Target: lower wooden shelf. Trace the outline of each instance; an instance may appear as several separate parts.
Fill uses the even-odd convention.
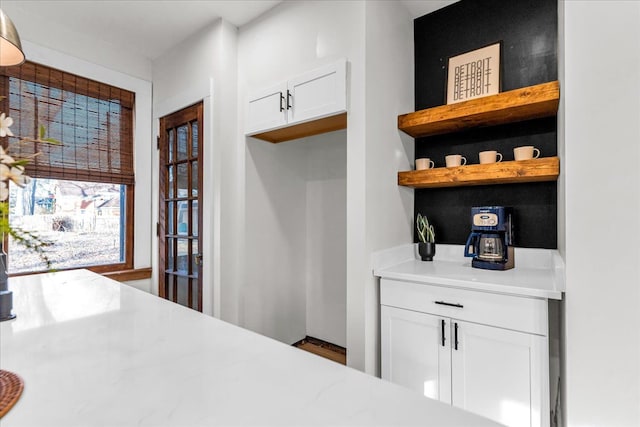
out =
[[[532,182],[555,181],[559,174],[559,157],[547,157],[520,161],[511,161],[488,164],[480,164],[446,168],[436,168],[432,169],[398,172],[398,185],[416,188],[432,188],[497,184],[506,184]]]

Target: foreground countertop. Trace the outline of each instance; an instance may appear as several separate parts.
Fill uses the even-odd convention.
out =
[[[84,270],[11,278],[9,287],[14,293],[16,319],[0,323],[0,368],[19,374],[25,380],[25,389],[18,403],[1,421],[1,426],[260,426],[345,425],[498,426],[493,422],[417,394],[403,388],[159,298]]]
[[[475,268],[471,268],[471,259],[463,257],[464,245],[437,245],[435,259],[429,263],[416,258],[415,245],[403,245],[389,250],[381,251],[374,256],[374,275],[384,278],[497,293],[526,297],[553,299],[561,299],[564,291],[564,264],[556,250],[515,248],[515,268],[504,271],[494,271]]]

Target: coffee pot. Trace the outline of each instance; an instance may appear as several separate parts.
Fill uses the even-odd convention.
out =
[[[512,216],[512,208],[500,206],[485,206],[483,207],[473,207],[471,211],[472,231],[467,240],[465,247],[465,257],[472,257],[472,267],[493,270],[506,270],[514,267],[513,231]]]

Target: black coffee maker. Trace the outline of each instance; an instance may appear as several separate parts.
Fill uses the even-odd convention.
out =
[[[465,257],[473,257],[471,267],[494,270],[507,270],[514,267],[513,231],[512,216],[512,209],[508,207],[496,206],[487,206],[483,207],[472,207],[471,211],[472,229],[465,246]]]

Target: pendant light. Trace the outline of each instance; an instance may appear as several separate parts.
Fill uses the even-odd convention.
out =
[[[22,50],[20,39],[17,31],[14,25],[8,16],[0,9],[0,66],[8,66],[19,65],[23,63],[25,59],[25,56]]]

